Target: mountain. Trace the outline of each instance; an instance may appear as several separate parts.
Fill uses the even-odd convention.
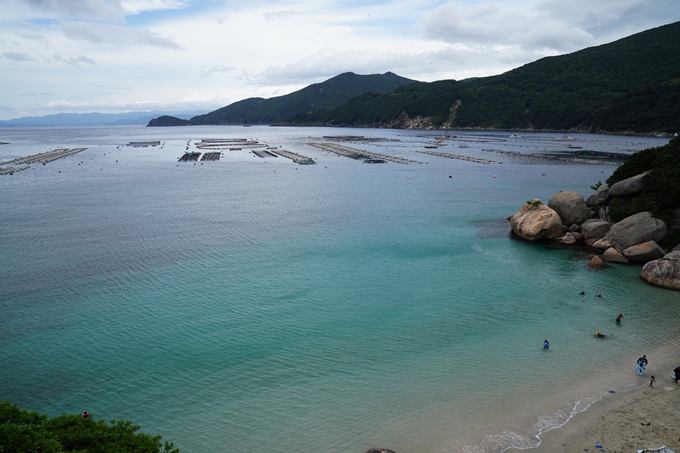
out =
[[[270,124],[286,121],[298,114],[342,105],[358,95],[369,92],[378,93],[390,93],[397,87],[415,82],[410,79],[404,78],[390,72],[384,74],[358,75],[351,72],[347,72],[320,83],[310,85],[298,91],[285,95],[268,99],[260,98],[251,98],[239,101],[204,115],[195,116],[190,120],[190,125],[223,124]]]
[[[117,114],[89,113],[78,114],[76,113],[62,113],[43,116],[18,118],[4,121],[0,121],[0,127],[68,127],[91,126],[102,126],[145,125],[152,119],[163,113],[158,111],[142,112],[137,111]],[[180,118],[188,119],[195,115],[203,113],[202,111],[174,112],[173,114]]]
[[[286,123],[296,125],[360,126],[401,128],[416,127],[430,127],[576,130],[591,131],[680,132],[680,22],[645,31],[608,44],[589,48],[566,55],[544,58],[497,76],[469,79],[462,81],[448,80],[429,83],[420,82],[399,87],[391,93],[366,93],[337,108],[298,114]]]

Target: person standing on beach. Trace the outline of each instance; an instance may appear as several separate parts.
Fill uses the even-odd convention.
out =
[[[651,376],[650,382],[649,383],[649,387],[654,388],[654,385],[656,381],[655,380],[655,376]]]
[[[679,366],[674,369],[674,379],[677,387],[678,383],[678,380],[680,380],[680,366]]]
[[[642,377],[645,373],[645,369],[648,363],[647,358],[646,360],[646,355],[644,355],[638,359],[637,364],[636,373]]]

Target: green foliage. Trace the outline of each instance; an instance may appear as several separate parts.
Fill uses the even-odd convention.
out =
[[[634,213],[644,211],[650,211],[654,216],[663,220],[668,223],[671,219],[672,210],[680,207],[680,137],[672,139],[666,146],[643,150],[631,156],[622,166],[617,169],[607,181],[610,186],[615,183],[647,171],[651,171],[645,178],[642,192],[634,197],[618,197],[611,201],[609,205],[611,215],[615,221],[627,217],[626,213]]]
[[[596,191],[602,186],[602,182],[600,181],[599,181],[595,184],[590,186],[592,190]]]
[[[85,418],[80,415],[62,415],[50,419],[45,415],[21,409],[8,401],[0,401],[0,453],[25,452],[64,453],[179,453],[172,443],[167,442],[161,443],[161,435],[152,436],[137,432],[141,427],[128,421],[112,420],[110,424],[102,420],[96,422],[92,416]]]
[[[497,76],[458,81],[451,80],[428,83],[418,82],[402,86],[389,93],[354,98],[346,104],[322,115],[295,117],[296,124],[313,124],[399,127],[400,118],[429,117],[435,126],[445,126],[454,102],[461,100],[452,127],[457,128],[547,129],[560,130],[572,129],[597,131],[680,132],[680,22],[643,32],[606,45],[588,48],[571,54],[545,58]]]
[[[313,84],[293,93],[268,99],[258,98],[251,98],[236,102],[204,115],[193,117],[190,121],[190,125],[219,124],[258,124],[289,123],[296,118],[314,122],[313,113],[319,110],[341,106],[351,99],[364,93],[388,93],[402,85],[412,83],[410,79],[404,78],[390,72],[384,74],[360,75],[349,72],[344,73],[318,84]]]
[[[537,207],[543,204],[540,199],[535,199],[527,201],[527,205],[528,204],[533,207]]]

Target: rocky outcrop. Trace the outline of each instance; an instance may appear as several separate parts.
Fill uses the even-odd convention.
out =
[[[609,184],[603,184],[591,195],[585,200],[586,205],[589,207],[606,204],[610,200],[609,189]]]
[[[576,239],[573,233],[569,232],[567,232],[562,236],[555,240],[558,242],[567,245],[571,245],[576,243]]]
[[[665,253],[661,247],[659,247],[657,243],[653,241],[649,241],[644,243],[638,244],[628,248],[623,251],[623,255],[631,262],[644,263],[663,257]]]
[[[607,267],[607,266],[602,260],[599,256],[595,255],[588,263],[588,267],[596,269],[601,269]]]
[[[561,191],[551,197],[548,203],[548,207],[556,211],[561,219],[562,223],[566,225],[579,224],[590,217],[591,212],[586,205],[582,195],[576,192],[570,191]]]
[[[512,231],[517,235],[527,240],[532,241],[543,239],[555,239],[562,235],[562,223],[557,212],[547,206],[540,204],[540,200],[532,200],[532,204],[528,203],[516,213],[512,217],[510,220]]]
[[[150,120],[146,127],[160,127],[183,126],[188,126],[191,121],[173,117],[168,115],[164,115],[157,118]]]
[[[606,238],[602,238],[593,243],[592,247],[595,248],[602,250],[606,250],[612,247],[611,243],[608,242]]]
[[[581,225],[579,230],[585,239],[601,239],[607,234],[611,227],[609,223],[603,220],[595,219],[589,219],[584,221]]]
[[[644,177],[650,172],[646,172],[641,174],[637,175],[614,184],[609,188],[608,195],[612,197],[615,196],[627,195],[639,193],[642,191],[644,183]]]
[[[603,254],[602,259],[605,261],[624,264],[628,264],[629,260],[623,255],[619,252],[613,247],[608,248]]]
[[[641,273],[641,277],[650,284],[663,288],[676,290],[680,291],[680,251],[673,251],[662,258],[649,262],[644,265]]]
[[[654,218],[650,212],[641,212],[628,217],[613,225],[605,237],[618,251],[622,252],[629,247],[649,241],[654,241],[659,242],[665,237],[667,229],[665,223],[661,220]]]

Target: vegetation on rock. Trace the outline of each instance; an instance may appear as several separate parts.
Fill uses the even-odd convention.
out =
[[[110,424],[103,420],[95,421],[92,416],[84,417],[80,414],[74,415],[61,415],[50,419],[45,415],[22,409],[8,401],[0,401],[0,452],[6,453],[21,452],[64,453],[180,453],[171,442],[161,443],[161,435],[152,436],[137,432],[141,427],[128,421],[112,420]]]

